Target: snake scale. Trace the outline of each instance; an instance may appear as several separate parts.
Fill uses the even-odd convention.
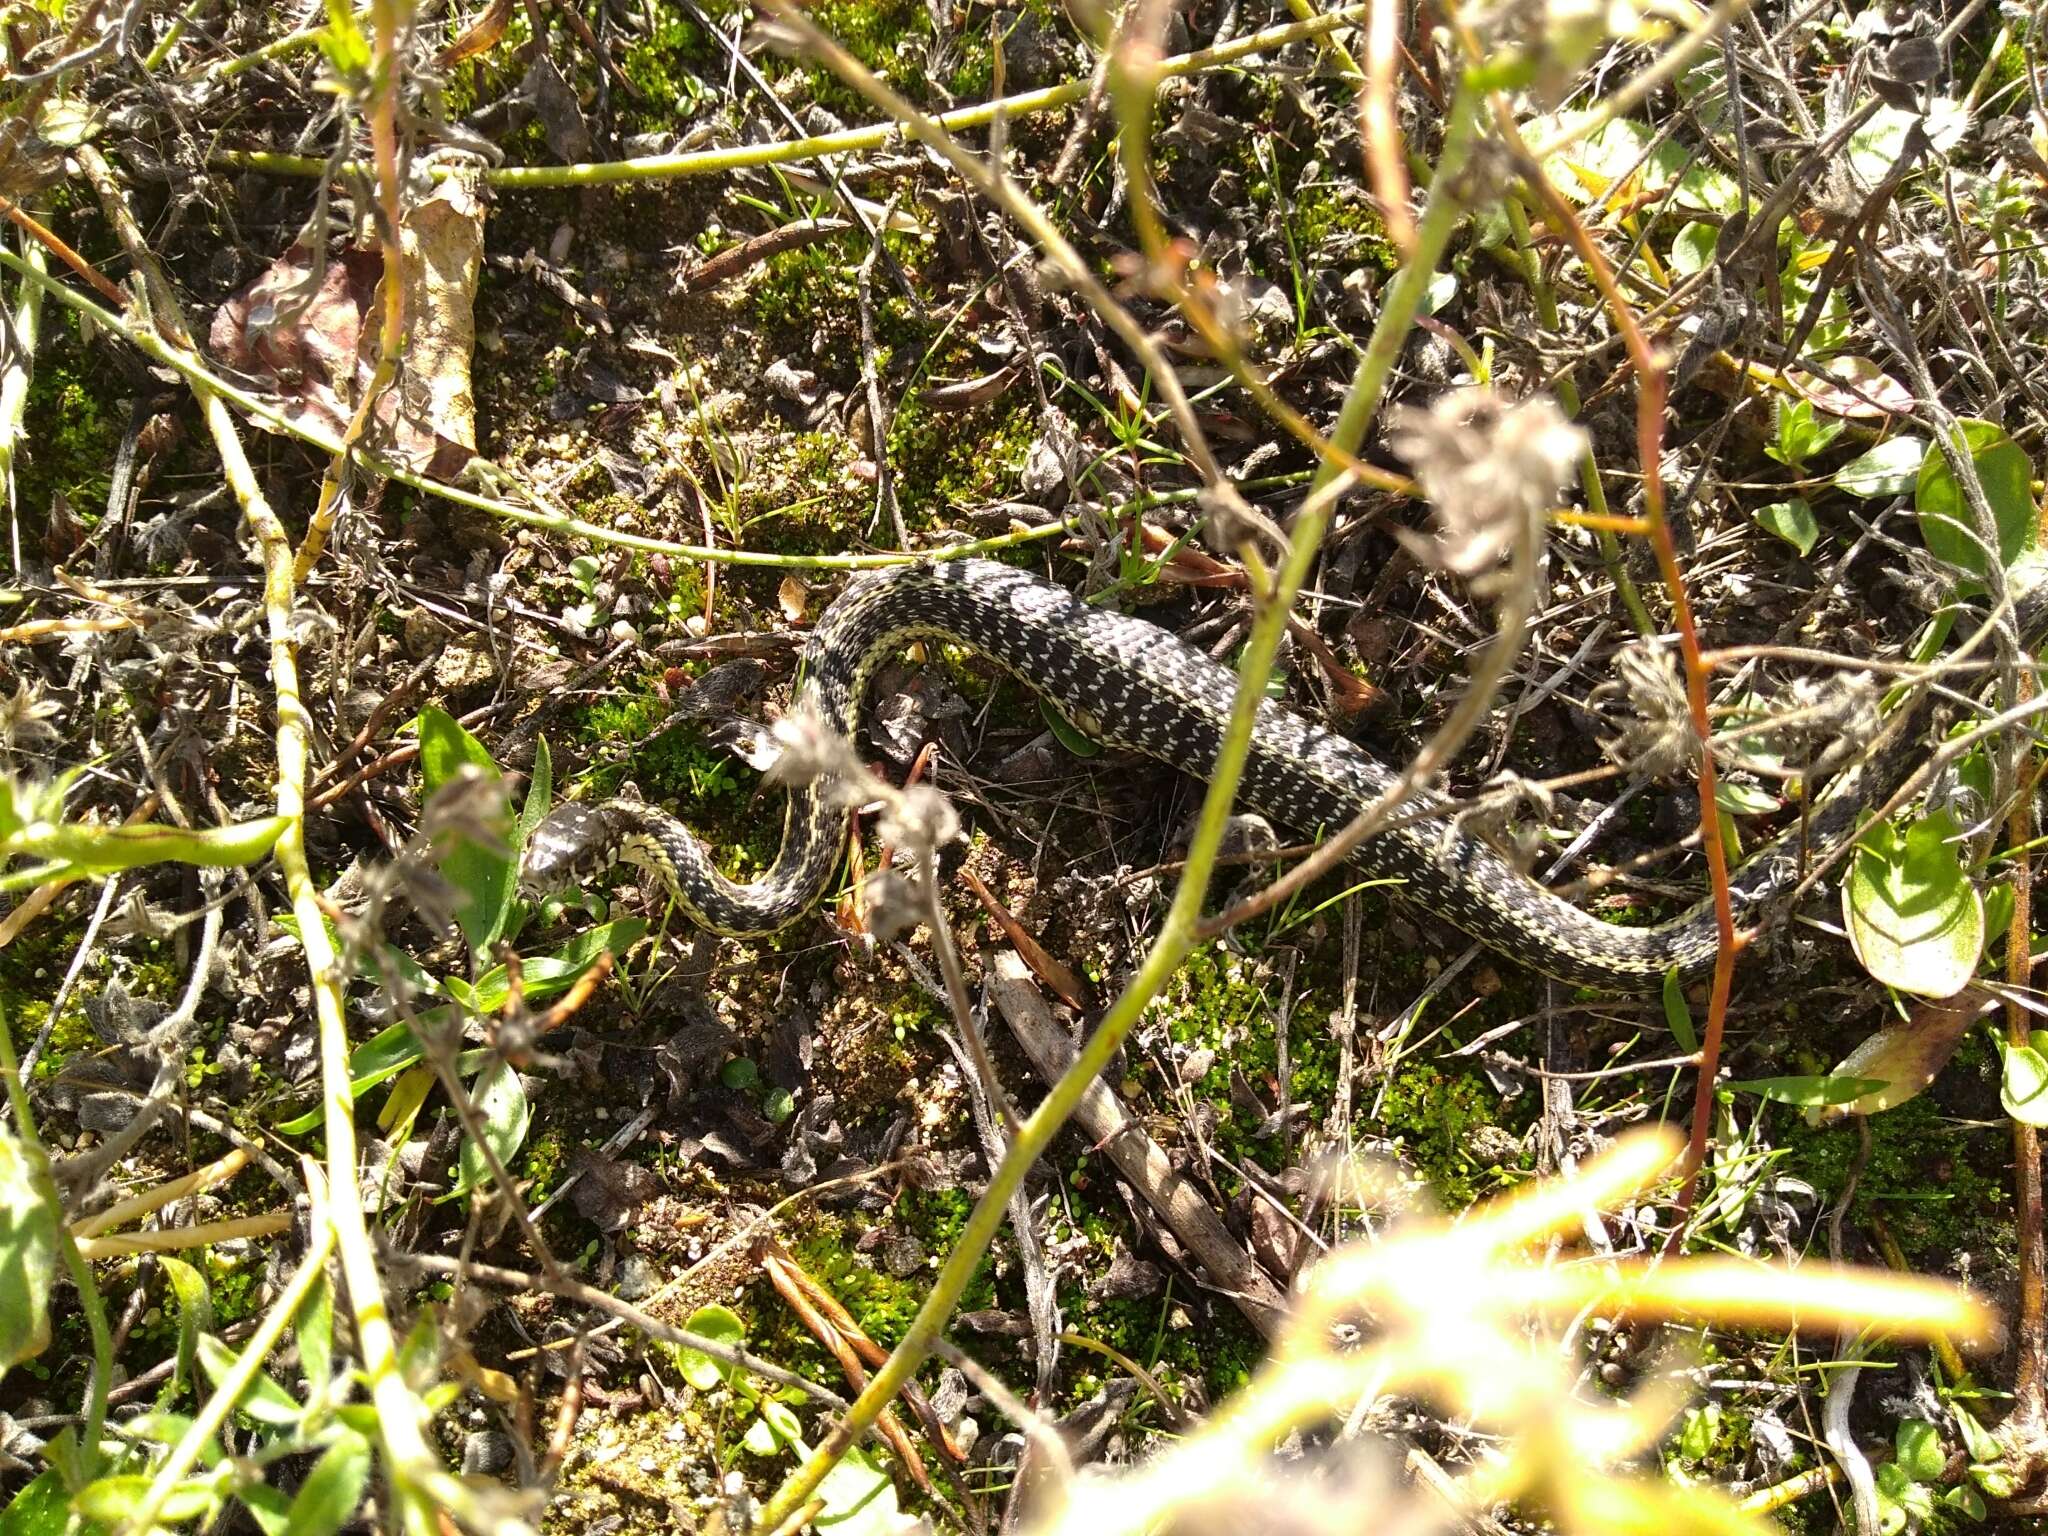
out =
[[[937,637],[981,652],[1027,683],[1104,743],[1135,750],[1201,779],[1210,775],[1234,695],[1236,675],[1151,622],[1091,606],[1031,573],[988,561],[963,558],[860,575],[825,611],[804,648],[796,703],[851,740],[869,680],[880,663],[911,639]],[[1611,925],[1537,884],[1448,814],[1448,801],[1426,792],[1409,799],[1397,824],[1357,848],[1350,862],[1367,876],[1399,881],[1399,894],[1506,957],[1568,982],[1619,992],[1654,992],[1672,970],[1687,979],[1711,967],[1718,944],[1709,900],[1653,927]],[[768,934],[787,925],[821,900],[839,869],[847,823],[818,788],[792,788],[780,853],[761,879],[743,885],[723,876],[691,833],[666,813],[633,800],[564,804],[538,827],[525,853],[525,875],[537,883],[559,883],[624,859],[657,873],[681,906],[704,927],[728,935]],[[1271,701],[1262,704],[1235,804],[1312,837],[1343,826],[1396,782],[1394,772],[1346,739]],[[1737,923],[1746,927],[1794,886],[1807,866],[1854,834],[1863,807],[1888,792],[1902,770],[1897,750],[1843,775],[1798,830],[1757,850],[1730,877]]]

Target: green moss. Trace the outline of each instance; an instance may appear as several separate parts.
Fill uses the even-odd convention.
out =
[[[841,1303],[871,1338],[888,1348],[900,1341],[931,1289],[931,1274],[920,1271],[899,1279],[855,1249],[854,1242],[872,1218],[864,1218],[858,1225],[821,1212],[814,1214],[790,1248],[804,1269]],[[964,1191],[905,1191],[898,1199],[892,1221],[917,1239],[927,1254],[942,1261],[956,1243],[973,1203]],[[986,1255],[963,1295],[960,1310],[971,1311],[995,1305],[995,1289]]]
[[[1494,1185],[1492,1166],[1475,1157],[1471,1147],[1474,1132],[1501,1124],[1499,1099],[1477,1072],[1451,1072],[1427,1063],[1410,1063],[1398,1068],[1385,1091],[1380,1122],[1382,1130],[1412,1159],[1441,1204],[1448,1210],[1462,1210]]]
[[[642,94],[644,101],[620,100],[620,121],[631,131],[671,131],[694,110],[704,93],[701,78],[707,70],[719,70],[725,54],[694,20],[666,4],[647,7],[653,23],[648,33],[614,54],[621,72]],[[705,0],[701,9],[717,23],[739,8],[729,0]]]
[[[1963,1126],[1942,1112],[1934,1092],[1867,1119],[1872,1145],[1869,1162],[1859,1179],[1847,1218],[1851,1228],[1866,1229],[1875,1218],[1883,1219],[1914,1270],[1952,1272],[1963,1254],[1979,1274],[2012,1255],[2014,1219],[2006,1172],[2010,1146],[2001,1125]],[[1778,1135],[1790,1171],[1812,1183],[1824,1208],[1831,1207],[1840,1197],[1857,1153],[1858,1133],[1854,1124],[1815,1128],[1795,1119]],[[1992,1048],[1981,1035],[1972,1035],[1946,1070],[1952,1074],[1997,1070]]]
[[[580,787],[597,797],[614,793],[628,776],[634,779],[647,801],[681,806],[704,838],[724,874],[741,879],[768,867],[781,843],[781,819],[751,812],[751,773],[686,725],[661,730],[667,714],[651,677],[627,684],[619,696],[594,702],[582,710],[574,728],[574,737],[604,759],[579,780]]]
[[[537,1132],[530,1137],[524,1151],[523,1174],[532,1183],[527,1195],[530,1200],[539,1200],[550,1191],[561,1169],[566,1153],[564,1137],[558,1129],[549,1128]]]
[[[964,411],[936,412],[913,399],[906,401],[891,423],[890,459],[897,472],[896,496],[907,524],[915,528],[948,519],[961,507],[998,498],[1011,491],[1037,433],[1036,413],[1028,393],[1020,388],[1002,399]]]
[[[1327,1103],[1334,1092],[1337,1046],[1323,1030],[1301,1027],[1309,1020],[1320,1020],[1329,1009],[1310,983],[1298,983],[1291,1016],[1295,1022],[1289,1037],[1290,1076],[1284,1092],[1276,1079],[1278,1064],[1273,1015],[1280,1002],[1276,983],[1254,963],[1209,946],[1191,956],[1152,1008],[1177,1046],[1214,1053],[1204,1074],[1187,1086],[1216,1109],[1215,1142],[1233,1160],[1269,1161],[1279,1150],[1279,1141],[1261,1134],[1262,1114],[1239,1104],[1231,1089],[1233,1073],[1241,1074],[1267,1110],[1285,1103]]]
[[[53,321],[45,314],[50,333],[39,351],[27,398],[23,434],[24,449],[16,468],[19,500],[30,526],[40,531],[53,497],[61,493],[77,515],[90,524],[103,513],[111,482],[111,470],[124,428],[101,404],[107,393],[103,379],[96,377],[77,335],[75,320],[66,314]]]
[[[1343,183],[1316,182],[1294,193],[1292,233],[1301,252],[1310,257],[1323,255],[1326,246],[1340,246],[1353,265],[1370,264],[1390,272],[1398,266],[1398,256],[1387,239],[1383,220],[1362,192]]]
[[[924,69],[932,34],[932,20],[923,0],[819,0],[808,8],[810,18],[877,75],[921,107],[935,104]],[[848,122],[868,121],[878,115],[865,99],[824,68],[804,68],[813,101]]]

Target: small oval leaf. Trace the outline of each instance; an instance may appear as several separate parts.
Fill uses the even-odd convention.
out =
[[[1866,499],[1898,495],[1912,488],[1916,482],[1926,455],[1926,440],[1909,434],[1902,434],[1884,440],[1837,470],[1833,478],[1834,485],[1845,493]]]
[[[1858,845],[1841,897],[1845,924],[1858,959],[1874,978],[1905,993],[1939,999],[1958,994],[1974,974],[1983,946],[1985,923],[1983,900],[1964,870],[1953,842],[1958,828],[1949,813],[1939,812],[1912,825],[1902,838],[1882,828],[1873,828]]]
[[[1819,525],[1810,504],[1802,498],[1795,497],[1788,500],[1769,504],[1757,509],[1753,516],[1760,526],[1788,543],[1803,557],[1810,554],[1819,536]]]
[[[1994,422],[1965,418],[1959,425],[1997,526],[2000,565],[2008,567],[2032,539],[2035,521],[2030,482],[2032,468],[2025,452]],[[1932,554],[1980,578],[1986,571],[1985,550],[1976,533],[1976,522],[1950,465],[1946,450],[1937,443],[1921,465],[1916,487],[1916,506],[1924,542]]]

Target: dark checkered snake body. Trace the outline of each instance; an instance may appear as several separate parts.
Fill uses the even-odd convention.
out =
[[[1214,763],[1238,682],[1234,674],[1150,622],[1086,605],[1062,588],[1022,571],[987,561],[965,559],[892,568],[861,576],[824,612],[804,651],[797,702],[851,740],[870,676],[881,661],[916,637],[938,637],[980,651],[1043,694],[1091,735],[1206,779]],[[1400,823],[1360,846],[1351,863],[1368,876],[1400,881],[1400,894],[1503,955],[1565,981],[1619,992],[1655,991],[1671,971],[1687,979],[1712,966],[1718,942],[1711,904],[1704,902],[1655,927],[1610,925],[1540,886],[1447,816],[1443,799],[1422,793],[1406,803]],[[846,818],[814,787],[792,789],[780,854],[762,879],[741,885],[720,874],[693,835],[665,813],[634,801],[563,805],[537,829],[526,850],[525,875],[545,885],[623,860],[654,871],[697,922],[724,935],[756,935],[782,929],[821,900],[841,864]],[[1262,703],[1236,802],[1304,835],[1327,833],[1352,820],[1395,782],[1395,774],[1356,745],[1273,702]],[[1807,863],[1853,834],[1863,805],[1884,790],[1874,783],[1896,769],[1881,762],[1854,771],[1812,811],[1803,829],[1757,851],[1731,877],[1737,922],[1744,925],[1793,887]]]

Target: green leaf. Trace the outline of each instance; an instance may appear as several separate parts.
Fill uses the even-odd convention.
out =
[[[1998,1461],[2003,1453],[1999,1443],[1968,1410],[1958,1403],[1950,1403],[1950,1411],[1957,1424],[1966,1452],[1973,1461],[1986,1463]]]
[[[720,1080],[726,1088],[736,1091],[743,1091],[751,1087],[758,1081],[759,1073],[757,1064],[748,1057],[735,1057],[725,1062],[720,1071]]]
[[[1732,815],[1765,815],[1774,813],[1781,808],[1781,800],[1759,786],[1721,775],[1716,781],[1717,804]]]
[[[304,1417],[304,1407],[268,1374],[258,1370],[237,1405],[241,1411],[257,1423],[276,1428],[295,1428]],[[235,1367],[239,1356],[215,1334],[203,1333],[198,1337],[197,1356],[202,1370],[217,1388]]]
[[[441,854],[438,869],[466,898],[457,920],[473,950],[483,952],[502,936],[516,891],[516,864],[507,845],[488,846],[474,838],[462,837]],[[502,778],[498,767],[480,742],[443,710],[430,705],[421,710],[416,721],[421,747],[423,800],[429,800],[466,768],[476,769],[494,781]]]
[[[534,767],[520,814],[516,831],[517,850],[523,850],[533,833],[552,808],[553,796],[551,753],[544,735],[537,744]]]
[[[1040,695],[1039,702],[1041,716],[1052,735],[1073,755],[1085,759],[1098,755],[1102,749],[1099,743],[1053,704]]]
[[[313,1283],[295,1319],[295,1335],[309,1402],[324,1396],[333,1375],[333,1291],[325,1275]]]
[[[49,1300],[59,1260],[61,1206],[43,1151],[31,1141],[0,1128],[0,1378],[11,1367],[40,1354],[48,1345],[50,1333]]]
[[[70,1501],[62,1480],[54,1467],[44,1471],[17,1492],[0,1512],[0,1536],[64,1536],[70,1519]]]
[[[1719,1430],[1723,1415],[1718,1404],[1709,1403],[1704,1406],[1686,1409],[1678,1442],[1678,1452],[1681,1458],[1690,1463],[1702,1462],[1710,1453]]]
[[[1803,498],[1795,497],[1788,500],[1771,503],[1757,509],[1754,514],[1756,522],[1767,531],[1786,541],[1803,557],[1810,554],[1819,536],[1819,525],[1810,504]]]
[[[153,1443],[167,1448],[179,1444],[192,1429],[196,1421],[189,1415],[160,1409],[150,1409],[123,1422],[119,1432],[125,1437],[137,1443]],[[216,1435],[207,1435],[202,1442],[198,1454],[200,1464],[209,1468],[218,1466],[226,1455]]]
[[[763,1116],[772,1124],[779,1125],[787,1121],[795,1112],[794,1097],[788,1089],[773,1086],[764,1097],[762,1107]]]
[[[742,1448],[757,1456],[768,1457],[780,1454],[781,1443],[767,1419],[757,1416],[749,1426],[741,1441]]]
[[[1987,1508],[1982,1497],[1974,1487],[1966,1482],[1947,1489],[1942,1496],[1939,1503],[1954,1511],[1962,1518],[1974,1522],[1982,1521],[1986,1517]]]
[[[77,1513],[110,1525],[125,1524],[140,1508],[153,1479],[146,1474],[125,1474],[99,1479],[80,1490],[75,1502]],[[177,1484],[158,1510],[157,1527],[197,1520],[211,1515],[221,1502],[212,1484],[188,1481]]]
[[[356,19],[348,0],[326,0],[328,25],[317,34],[318,44],[334,73],[344,80],[357,80],[367,74],[372,59],[370,43]]]
[[[492,1062],[471,1088],[472,1101],[482,1118],[484,1138],[508,1170],[528,1131],[532,1110],[518,1072],[502,1059]],[[459,1181],[454,1194],[461,1194],[488,1184],[490,1168],[474,1139],[466,1135],[459,1160]]]
[[[698,1308],[685,1323],[685,1330],[716,1342],[737,1347],[743,1342],[745,1334],[744,1322],[730,1308],[713,1304]],[[695,1349],[684,1347],[678,1353],[678,1367],[687,1383],[700,1390],[711,1390],[733,1375],[734,1368]]]
[[[1884,440],[1837,470],[1833,478],[1834,486],[1845,493],[1866,499],[1895,496],[1914,487],[1926,455],[1927,442],[1918,436],[1902,434]]]
[[[648,924],[643,918],[625,918],[582,931],[554,955],[528,958],[522,966],[523,995],[529,1003],[541,1001],[567,991],[604,953],[621,957],[647,933]],[[510,998],[509,970],[502,964],[482,973],[473,989],[472,1006],[480,1013],[497,1013]]]
[[[333,1536],[354,1514],[362,1500],[369,1476],[371,1460],[369,1442],[354,1432],[346,1432],[320,1457],[291,1501],[282,1536]]]
[[[1903,992],[1936,999],[1954,996],[1973,976],[1984,945],[1985,921],[1983,900],[1963,868],[1954,841],[1959,832],[1951,815],[1943,810],[1912,824],[1902,838],[1874,829],[1859,842],[1841,897],[1845,923],[1858,958],[1872,977]]]
[[[1821,419],[1810,401],[1803,399],[1788,402],[1780,396],[1775,403],[1775,440],[1764,449],[1768,456],[1795,469],[1803,465],[1807,459],[1827,446],[1846,429],[1846,423],[1831,418]]]
[[[1662,990],[1663,1008],[1668,1027],[1681,1048],[1690,1054],[1700,1049],[1698,1036],[1690,1016],[1689,1007],[1683,993],[1683,987],[1678,969],[1674,967],[1665,973]]]
[[[1968,1469],[1969,1478],[1989,1498],[2004,1500],[2016,1497],[2024,1482],[2006,1461],[1998,1460],[1974,1463]]]
[[[236,1491],[244,1507],[253,1518],[261,1536],[283,1536],[291,1504],[285,1493],[269,1484],[243,1480]]]
[[[1933,98],[1926,113],[1890,106],[1880,107],[1849,140],[1845,152],[1849,169],[1865,188],[1874,190],[1887,176],[1903,151],[1910,126],[1920,120],[1932,149],[1937,155],[1954,146],[1969,126],[1969,108],[1952,98],[1942,96]]]
[[[1695,220],[1683,226],[1674,238],[1670,254],[1671,267],[1680,275],[1690,276],[1710,266],[1714,258],[1718,232],[1715,226]]]
[[[1958,423],[1994,516],[1998,535],[2000,564],[2008,568],[2032,540],[2036,519],[2030,487],[2031,465],[2025,452],[1995,423],[1967,418]],[[1914,496],[1924,544],[1931,553],[1980,579],[1985,573],[1985,550],[1975,534],[1976,523],[1956,480],[1945,448],[1938,443],[1921,464]]]
[[[782,1443],[792,1446],[802,1446],[802,1423],[789,1405],[773,1397],[763,1398],[760,1404],[761,1417]]]
[[[2048,1126],[2048,1057],[2031,1045],[2008,1045],[2003,1046],[2003,1067],[2001,1085],[2001,1103],[2007,1114],[2017,1121],[2038,1128]]]
[[[198,1338],[215,1325],[210,1287],[204,1274],[195,1266],[170,1254],[158,1255],[158,1263],[168,1280],[179,1310],[179,1335],[172,1379],[158,1400],[162,1403],[174,1401],[183,1384],[192,1378]]]
[[[1933,1423],[1921,1418],[1908,1418],[1900,1421],[1895,1432],[1895,1450],[1897,1463],[1908,1476],[1918,1483],[1929,1483],[1938,1481],[1946,1467],[1947,1455],[1942,1445],[1940,1431]]]
[[[1804,1076],[1784,1076],[1726,1082],[1720,1086],[1725,1092],[1754,1094],[1764,1099],[1804,1107],[1817,1107],[1847,1102],[1885,1086],[1883,1080],[1830,1075],[1808,1075]]]
[[[2015,898],[2012,882],[2008,880],[1996,883],[1983,893],[1985,906],[1985,943],[1980,959],[1980,967],[1987,964],[1996,966],[2002,958],[2002,940],[2011,926],[2015,905]]]
[[[852,1448],[819,1484],[816,1494],[824,1506],[813,1522],[820,1532],[830,1531],[836,1536],[891,1536],[901,1528],[901,1516],[892,1479],[863,1448]]]
[[[402,1022],[390,1026],[356,1048],[350,1057],[351,1097],[356,1098],[422,1060],[423,1052],[408,1023]],[[281,1135],[301,1135],[321,1125],[325,1111],[317,1107],[304,1114],[274,1127]],[[429,1028],[441,1027],[448,1020],[448,1009],[431,1010],[420,1019]]]

